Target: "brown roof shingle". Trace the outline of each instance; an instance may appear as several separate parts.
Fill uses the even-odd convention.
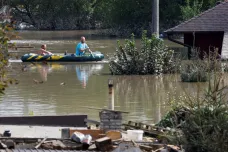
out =
[[[189,20],[186,21],[172,28],[165,31],[165,33],[180,32],[189,32],[212,31],[228,31],[228,1],[224,1],[226,2],[222,2],[214,7]]]

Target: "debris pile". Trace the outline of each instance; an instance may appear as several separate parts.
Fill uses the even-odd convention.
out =
[[[10,130],[6,130],[3,134],[3,137],[0,137],[0,149],[29,149],[60,150],[65,150],[96,151],[102,151],[125,152],[132,152],[130,151],[139,152],[181,152],[180,148],[176,146],[168,144],[167,140],[157,137],[162,137],[165,133],[170,131],[169,129],[165,129],[157,126],[134,122],[129,121],[127,124],[122,124],[122,111],[106,110],[100,111],[100,122],[98,122],[87,119],[84,121],[97,124],[99,123],[99,127],[92,129],[80,129],[62,128],[62,138],[42,138],[44,139],[36,138],[12,138]]]

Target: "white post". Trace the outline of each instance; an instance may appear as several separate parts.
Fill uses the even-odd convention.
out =
[[[152,0],[152,32],[154,35],[155,33],[158,38],[159,36],[159,0]]]

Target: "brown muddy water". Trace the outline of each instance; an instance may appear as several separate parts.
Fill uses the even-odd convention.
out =
[[[120,110],[129,111],[130,113],[124,116],[125,120],[142,121],[140,122],[157,123],[169,108],[168,101],[178,99],[186,90],[190,92],[195,92],[197,85],[194,83],[181,83],[178,75],[173,75],[155,76],[151,75],[145,76],[113,76],[109,75],[108,64],[57,63],[51,63],[46,65],[38,63],[37,64],[27,63],[19,63],[14,60],[11,64],[12,69],[11,76],[19,80],[19,84],[10,86],[6,89],[5,94],[0,97],[0,116],[43,115],[80,114],[88,114],[89,118],[97,120],[99,119],[98,111],[84,108],[80,106],[86,106],[100,108],[108,107],[108,79],[114,79],[115,103],[115,109]],[[26,49],[10,50],[11,53],[19,57],[24,54],[38,49],[41,44],[47,44],[48,50],[57,53],[63,53],[67,50],[69,54],[75,52],[75,46],[82,35],[86,36],[87,42],[91,49],[100,51],[106,55],[115,51],[117,39],[113,39],[102,37],[93,36],[91,31],[23,31],[19,32],[22,39],[13,41],[19,45],[28,44],[35,47],[35,49]],[[173,43],[165,41],[168,46],[177,46]],[[34,83],[34,79],[45,82],[38,84]],[[203,83],[199,85],[203,90],[207,83]],[[22,66],[26,66],[25,71],[22,71]],[[139,45],[140,40],[136,41]]]

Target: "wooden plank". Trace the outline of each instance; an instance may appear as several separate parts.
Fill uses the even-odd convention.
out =
[[[60,115],[58,116],[31,116],[13,117],[0,117],[0,124],[3,125],[28,125],[45,126],[50,126],[69,127],[87,127],[85,121],[83,120],[87,119],[87,115]]]
[[[36,147],[35,145],[35,149],[38,149],[47,139],[48,138],[44,138]]]
[[[99,110],[103,110],[115,112],[128,113],[130,112],[118,110],[114,110],[102,108],[91,107],[85,106],[81,106],[79,107],[90,109]]]
[[[166,131],[170,131],[168,129],[153,125],[142,123],[140,123],[129,121],[128,124],[122,124],[125,126],[134,127],[138,129],[140,129],[140,127],[141,129],[140,125],[143,126],[142,129],[149,129],[147,130],[152,129],[154,129]]]

